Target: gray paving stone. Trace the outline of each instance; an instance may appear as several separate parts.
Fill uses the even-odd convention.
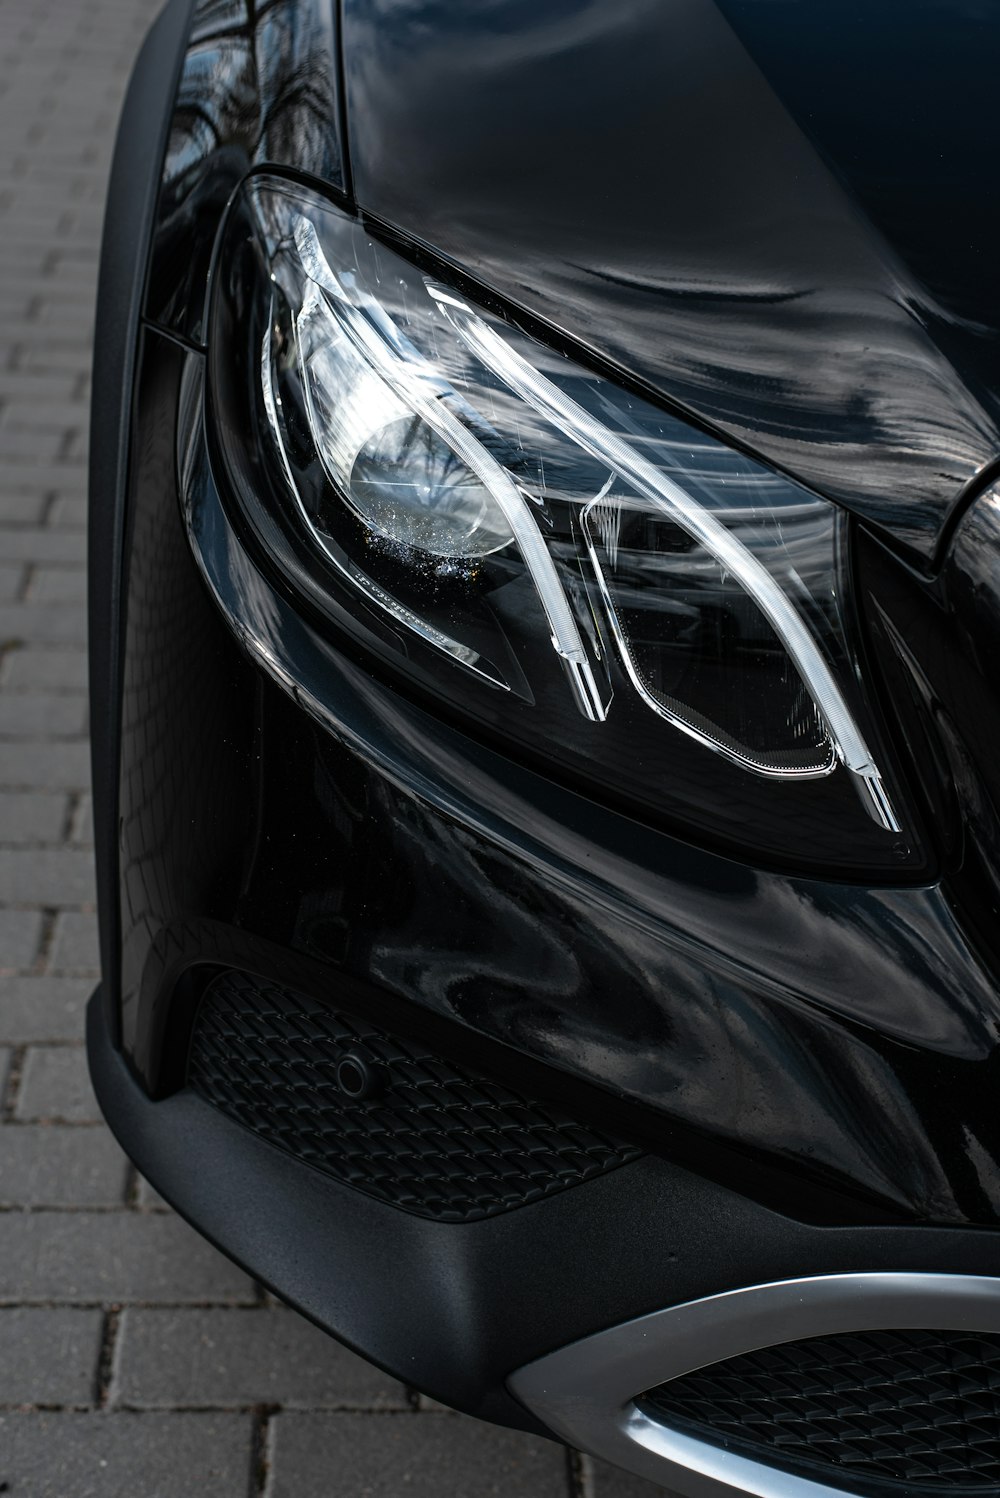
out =
[[[20,597],[25,577],[25,566],[16,564],[0,563],[0,602],[10,603]]]
[[[18,639],[41,645],[68,645],[80,641],[86,634],[86,612],[83,604],[19,602],[0,606],[0,639]]]
[[[96,913],[63,912],[57,917],[52,947],[48,965],[53,972],[80,972],[97,976],[99,969],[98,931]]]
[[[51,562],[84,563],[86,556],[86,537],[83,533],[32,528],[4,531],[2,537],[3,553],[7,561],[26,560],[34,563]]]
[[[25,1121],[43,1120],[76,1123],[99,1121],[102,1116],[91,1086],[85,1052],[82,1046],[30,1047],[25,1057],[16,1106],[16,1118]]]
[[[58,430],[36,430],[32,431],[7,429],[3,433],[3,443],[5,460],[12,465],[23,463],[28,466],[36,464],[56,464],[65,456],[62,433]],[[14,477],[15,484],[19,484],[22,475],[16,473]],[[48,511],[45,518],[49,521]]]
[[[83,648],[63,649],[33,649],[26,647],[9,653],[5,662],[3,685],[16,690],[87,692],[87,656]]]
[[[41,330],[31,329],[31,335],[22,342],[18,351],[18,368],[33,372],[45,372],[52,373],[68,370],[75,373],[87,368],[90,356],[90,341],[84,337],[59,338],[48,332],[45,337],[38,336]]]
[[[132,1407],[241,1407],[264,1403],[309,1408],[408,1408],[404,1387],[342,1346],[290,1310],[255,1308],[251,1309],[203,1310],[128,1310],[122,1321],[116,1397]]]
[[[0,787],[34,789],[50,788],[83,791],[90,787],[90,746],[84,741],[29,741],[17,743],[0,742]]]
[[[128,1161],[108,1129],[54,1125],[0,1125],[0,1206],[64,1207],[119,1207],[124,1204],[128,1173]]]
[[[0,849],[0,902],[10,903],[19,902],[51,906],[74,906],[95,901],[95,881],[93,858],[88,850],[63,847],[55,849]]]
[[[15,976],[0,978],[0,1042],[13,1045],[66,1041],[80,1041],[84,1034],[86,1003],[95,985],[92,979]],[[0,928],[4,917],[7,912],[0,912]]]
[[[71,492],[59,496],[46,515],[46,524],[56,529],[84,530],[86,526],[86,502],[82,491],[76,494]],[[76,483],[82,486],[84,469],[82,454],[77,466]],[[64,488],[73,489],[68,476],[71,471],[67,464],[67,478],[64,482]]]
[[[0,1213],[0,1302],[150,1302],[154,1303],[253,1302],[255,1292],[251,1281],[174,1214],[146,1214],[124,1210],[120,1212],[30,1213]]]
[[[6,449],[7,439],[19,433],[48,438],[48,433],[63,433],[74,430],[87,422],[87,406],[76,398],[67,397],[62,400],[52,397],[41,400],[6,395],[3,399],[3,413],[0,417],[0,441]],[[57,456],[61,449],[57,445]],[[62,454],[64,458],[64,441]]]
[[[51,431],[62,433],[78,428],[87,420],[87,408],[80,401],[69,398],[62,400],[52,398],[41,401],[28,401],[8,398],[4,401],[0,424],[0,443],[5,442],[8,435],[16,433],[47,433]]]
[[[32,966],[39,949],[43,927],[41,912],[30,910],[0,910],[0,972],[12,972]]]
[[[50,457],[38,462],[28,455],[14,451],[5,473],[5,487],[9,497],[27,502],[38,497],[45,501],[42,511],[33,510],[26,512],[26,524],[36,524],[42,521],[48,526],[52,525],[53,515],[64,515],[63,526],[70,517],[73,523],[67,528],[81,529],[79,503],[84,497],[86,481],[86,466],[79,461],[60,462]],[[60,500],[76,500],[78,505],[67,512],[61,512]]]
[[[92,846],[94,838],[92,797],[87,795],[80,798],[74,816],[70,835],[72,843],[77,846]]]
[[[40,602],[71,603],[79,604],[85,602],[87,597],[87,581],[85,567],[39,567],[32,578],[30,589],[30,600]],[[19,569],[10,568],[11,572],[19,575]]]
[[[593,1458],[583,1458],[584,1467],[589,1483],[588,1498],[678,1498],[672,1491]]]
[[[0,792],[0,845],[27,845],[58,842],[61,838],[67,815],[68,798],[61,794],[36,794],[25,792]]]
[[[54,1308],[6,1308],[0,1311],[0,1405],[49,1404],[90,1404],[94,1401],[104,1314],[98,1309]],[[3,1471],[0,1456],[0,1477],[7,1476]]]
[[[41,491],[33,494],[10,492],[0,493],[0,527],[17,526],[37,526],[43,521],[47,505],[45,494]]]
[[[47,258],[45,270],[62,284],[66,284],[66,278],[77,276],[87,279],[96,288],[99,265],[99,251],[96,245],[81,244],[76,246],[63,247],[51,252]],[[89,145],[85,148],[88,160],[96,161],[99,157],[98,174],[101,180],[105,180],[111,153],[97,150],[95,146]],[[46,150],[45,155],[47,161],[54,161],[54,153]],[[41,153],[36,150],[35,158]]]
[[[251,1421],[249,1415],[56,1413],[0,1414],[0,1482],[6,1481],[11,1498],[191,1498],[192,1493],[211,1498],[247,1498],[251,1457]]]
[[[74,430],[63,432],[62,451],[61,456],[67,460],[78,459],[85,463],[88,451],[89,432],[83,427],[77,426]],[[87,523],[86,516],[86,511],[84,507],[82,523],[85,529]],[[53,515],[51,511],[46,517],[49,524],[53,524]]]
[[[417,1391],[416,1396],[419,1409],[423,1411],[439,1413],[455,1413],[452,1407],[434,1399],[432,1397]]]
[[[81,694],[44,695],[24,692],[18,693],[7,691],[0,694],[0,738],[27,739],[47,738],[51,739],[78,738],[86,733],[88,714],[86,698]]]
[[[145,1210],[162,1211],[168,1211],[172,1210],[164,1199],[144,1177],[139,1176],[137,1198],[139,1206]]]
[[[551,1442],[454,1415],[422,1414],[368,1416],[349,1414],[282,1414],[274,1418],[268,1498],[301,1498],[307,1494],[322,1498],[392,1498],[404,1491],[408,1498],[555,1498],[568,1498],[567,1458],[562,1448]]]
[[[0,369],[0,401],[4,402],[5,410],[7,401],[23,402],[28,401],[44,404],[70,400],[77,388],[77,381],[67,374],[55,376],[49,375],[33,375],[20,371]]]

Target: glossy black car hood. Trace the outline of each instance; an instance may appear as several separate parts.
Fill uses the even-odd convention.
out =
[[[635,0],[345,0],[344,41],[349,139],[357,199],[363,208],[425,241],[509,297],[800,479],[892,530],[900,542],[930,554],[955,498],[1000,451],[1000,300],[995,272],[1000,235],[1000,128],[993,95],[1000,40],[1000,9],[989,0]]]

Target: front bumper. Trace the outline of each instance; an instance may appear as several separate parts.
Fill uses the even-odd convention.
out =
[[[88,1048],[95,1089],[106,1119],[139,1168],[173,1206],[223,1251],[318,1324],[400,1379],[459,1409],[501,1423],[552,1434],[508,1389],[508,1380],[527,1365],[581,1338],[650,1312],[748,1285],[812,1276],[876,1271],[989,1275],[1000,1271],[997,1241],[992,1233],[907,1227],[825,1228],[795,1222],[667,1161],[649,1156],[535,1205],[484,1221],[459,1226],[422,1220],[346,1187],[272,1147],[185,1088],[154,1102],[139,1084],[110,1038],[101,991],[89,1005]]]

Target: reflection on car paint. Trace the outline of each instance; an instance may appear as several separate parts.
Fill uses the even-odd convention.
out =
[[[172,975],[205,956],[204,926],[227,931],[229,961],[263,941],[299,960],[368,980],[396,999],[457,1020],[602,1088],[627,1092],[662,1133],[664,1151],[746,1192],[750,1170],[730,1149],[785,1174],[791,1208],[805,1212],[817,1186],[841,1221],[864,1221],[880,1211],[937,1223],[1000,1222],[1000,1130],[992,1103],[1000,1004],[992,977],[970,949],[946,888],[868,890],[764,872],[684,845],[553,785],[453,733],[388,690],[373,691],[369,674],[317,634],[266,582],[237,541],[221,507],[197,427],[198,400],[190,398],[182,461],[186,524],[215,601],[209,600],[169,498],[172,468],[160,448],[178,410],[182,357],[176,347],[149,339],[142,388],[126,685],[133,704],[123,742],[124,1039],[139,1073],[154,1080]]]

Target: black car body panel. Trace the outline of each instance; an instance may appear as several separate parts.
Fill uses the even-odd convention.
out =
[[[975,82],[1000,23],[976,5],[915,5],[905,46],[925,59],[948,20],[946,86],[903,174],[891,127],[899,102],[878,92],[894,31],[887,4],[837,22],[837,46],[820,46],[825,21],[782,3],[456,6],[345,0],[343,92],[332,6],[307,0],[259,8],[223,0],[173,1],[145,53],[162,91],[133,88],[120,136],[112,210],[131,226],[124,258],[106,249],[101,305],[132,308],[105,343],[95,402],[92,657],[104,997],[90,1018],[94,1079],[110,1122],[154,1184],[223,1248],[350,1344],[449,1403],[535,1429],[503,1385],[515,1367],[614,1321],[768,1277],[872,1268],[996,1273],[1000,1146],[996,1109],[1000,895],[999,505],[987,486],[997,453],[996,293],[977,270],[996,201],[959,237],[941,226],[949,191],[967,205],[998,130]],[[202,395],[212,260],[228,201],[243,176],[266,165],[357,205],[374,233],[431,253],[534,329],[784,469],[853,512],[853,576],[869,671],[927,838],[921,881],[858,884],[695,845],[679,828],[649,825],[438,717],[299,608],[293,591],[252,559],[235,524]],[[320,1175],[220,1116],[185,1086],[192,1023],[213,973],[242,972],[366,1014],[636,1144],[645,1158],[484,1223],[428,1224]],[[167,146],[157,214],[128,191]],[[868,46],[856,91],[844,102],[847,32]],[[960,183],[931,160],[939,141],[947,160],[976,140]],[[174,68],[180,80],[169,134],[165,117]]]
[[[986,481],[1000,456],[996,354],[1000,315],[990,257],[1000,224],[988,183],[999,140],[990,87],[998,43],[998,19],[980,5],[918,0],[901,35],[892,3],[863,7],[847,18],[841,8],[696,0],[536,7],[518,0],[481,7],[347,0],[344,17],[347,123],[342,125],[330,7],[267,6],[257,17],[239,0],[198,7],[172,123],[150,287],[149,315],[195,342],[203,336],[207,271],[216,227],[231,190],[250,166],[277,162],[353,196],[364,211],[434,250],[624,375],[881,526],[921,559],[931,558],[950,514]]]
[[[336,193],[350,191],[349,163],[344,149],[336,5],[324,3],[304,5],[285,0],[259,7],[246,0],[206,0],[194,6],[163,161],[159,208],[151,250],[146,312],[151,320],[191,342],[204,341],[209,270],[218,227],[233,191],[249,170],[268,162],[315,176]]]
[[[957,495],[999,454],[997,356],[1000,305],[991,264],[999,224],[996,195],[989,192],[1000,128],[990,101],[1000,22],[989,6],[921,0],[901,11],[893,3],[853,6],[701,0],[539,5],[517,0],[481,7],[347,0],[344,23],[351,152],[357,200],[366,210],[426,241],[484,281],[795,476],[891,530],[899,542],[928,556]]]
[[[248,559],[221,505],[204,436],[196,430],[185,507],[197,564],[175,508],[173,454],[184,367],[201,359],[152,331],[146,335],[138,389],[121,773],[122,1040],[140,1077],[158,1094],[167,1015],[181,972],[202,960],[201,921],[247,932],[462,1024],[654,1111],[647,1122],[674,1157],[694,1158],[721,1179],[748,1181],[733,1148],[855,1194],[855,1202],[825,1212],[864,1222],[871,1210],[923,1222],[997,1222],[1000,1203],[982,1177],[982,1164],[1000,1157],[991,1083],[1000,1011],[993,977],[963,933],[945,887],[866,889],[767,872],[691,846],[561,787],[447,727],[384,684],[373,690],[368,670],[302,620]],[[150,783],[151,745],[163,772]]]
[[[117,874],[117,807],[119,771],[124,558],[134,382],[139,325],[145,309],[149,245],[155,230],[159,183],[155,166],[162,160],[187,41],[192,0],[172,0],[146,38],[131,78],[118,132],[108,196],[100,272],[94,359],[89,458],[88,621],[91,710],[91,752],[102,971],[113,993],[118,988],[119,946]],[[113,1030],[117,1030],[117,1014],[112,1004],[108,1018]]]

